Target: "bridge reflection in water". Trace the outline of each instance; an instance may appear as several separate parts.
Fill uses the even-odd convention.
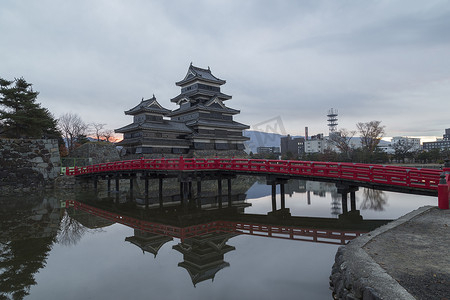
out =
[[[155,201],[147,197],[145,199],[126,197],[120,198],[118,194],[102,198],[93,197],[91,201],[84,201],[68,200],[65,206],[74,208],[69,210],[69,214],[83,224],[87,224],[90,228],[101,226],[110,225],[114,223],[119,223],[134,229],[134,235],[125,238],[125,240],[139,247],[145,252],[152,253],[155,257],[162,246],[175,238],[180,240],[172,248],[182,254],[184,261],[177,266],[187,269],[194,285],[202,281],[214,278],[216,273],[231,264],[224,260],[226,253],[235,250],[234,246],[228,244],[232,238],[241,235],[247,235],[271,238],[341,245],[390,221],[391,220],[363,220],[355,205],[351,204],[351,210],[343,206],[338,218],[329,218],[292,216],[289,209],[284,204],[280,210],[273,209],[265,214],[253,214],[245,213],[245,208],[251,205],[245,201],[245,194],[230,194],[226,196],[229,200],[221,204],[217,200],[218,195],[214,196],[212,200],[207,197],[197,199],[191,195],[188,196],[189,202],[183,201],[182,197],[166,196]]]

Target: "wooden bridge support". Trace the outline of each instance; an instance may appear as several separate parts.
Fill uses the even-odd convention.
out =
[[[209,180],[217,180],[217,192],[215,200],[215,203],[220,209],[224,207],[224,193],[223,180],[226,179],[227,181],[227,189],[228,193],[227,197],[228,203],[228,207],[231,207],[232,203],[232,194],[231,179],[236,177],[234,176],[227,175],[223,176],[220,174],[216,174],[212,176],[209,173],[208,176],[200,176],[197,174],[183,174],[178,177],[179,182],[180,186],[180,193],[181,203],[185,205],[188,204],[189,207],[193,207],[202,208],[202,181]],[[194,180],[196,185],[196,192],[195,194],[194,187]]]
[[[202,189],[201,180],[198,180],[197,183],[197,207],[200,208],[201,208],[202,204]]]
[[[285,209],[285,183],[280,183],[280,188],[281,204],[281,208],[282,210]]]
[[[184,195],[184,183],[180,181],[179,184],[179,186],[180,190],[179,190],[181,202],[182,202],[185,200],[183,199]]]
[[[350,193],[350,197],[351,211],[356,211],[356,195],[355,191],[351,191]]]
[[[149,180],[146,176],[145,179],[145,192],[144,190],[146,198],[148,198],[149,192]]]
[[[192,181],[189,181],[188,184],[188,202],[190,206],[195,206],[195,203],[193,202],[194,198],[194,194],[192,190]]]
[[[189,193],[188,190],[188,182],[184,181],[181,181],[180,184],[180,194],[181,204],[185,205],[188,199],[188,195]]]
[[[276,211],[276,185],[275,183],[271,183],[272,191],[271,190],[272,204],[272,210],[273,212]]]
[[[348,194],[350,194],[350,211],[356,211],[356,194],[355,192],[359,190],[358,186],[354,186],[346,184],[340,183],[336,183],[337,191],[342,197],[342,213],[344,214],[348,212]]]
[[[271,187],[271,194],[272,206],[272,210],[271,214],[276,213],[280,213],[284,215],[290,215],[289,211],[286,207],[285,198],[285,184],[287,183],[288,179],[284,178],[276,178],[268,175],[267,180],[267,184],[272,186]],[[276,187],[278,183],[280,186],[280,210],[277,210],[276,195]]]
[[[342,213],[344,214],[348,212],[348,208],[347,193],[341,193],[342,201],[341,199],[342,203]]]
[[[232,199],[231,195],[232,191],[231,186],[231,178],[229,178],[227,179],[228,195],[227,193],[228,199],[228,207],[230,208],[232,205]]]
[[[161,176],[159,179],[159,203],[161,210],[163,207],[163,179]]]
[[[356,192],[359,188],[357,186],[347,185],[349,184],[336,183],[338,193],[340,193],[342,197],[342,214],[338,215],[340,220],[347,220],[353,222],[357,222],[362,221],[362,217],[360,214],[359,210],[356,209]],[[348,209],[348,194],[350,194],[350,212]]]
[[[223,208],[222,207],[222,179],[219,179],[218,182],[218,201],[219,209]]]
[[[183,205],[186,210],[189,204],[193,205],[192,204],[193,199],[192,184],[192,178],[185,177],[181,177],[179,178],[180,190],[180,199],[181,205]]]
[[[130,193],[132,196],[134,191],[132,190],[134,189],[133,182],[133,177],[130,177],[129,181],[129,185]]]

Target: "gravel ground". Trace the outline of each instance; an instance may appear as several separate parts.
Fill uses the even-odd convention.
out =
[[[437,208],[433,208],[406,222],[375,237],[367,244],[363,248],[384,270],[411,294],[417,299],[432,300],[450,300],[450,210],[441,210]]]

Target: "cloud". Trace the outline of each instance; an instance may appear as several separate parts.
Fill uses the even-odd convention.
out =
[[[22,76],[40,92],[39,100],[57,116],[68,111],[76,112],[89,122],[107,123],[110,128],[122,127],[132,120],[122,112],[137,104],[141,98],[154,94],[162,105],[173,110],[177,107],[169,101],[181,91],[174,83],[183,78],[190,62],[201,67],[210,67],[215,75],[227,81],[222,90],[234,97],[226,104],[242,111],[237,120],[252,125],[277,116],[282,118],[288,132],[299,134],[309,125],[311,133],[327,132],[325,113],[332,107],[339,110],[339,125],[351,129],[359,121],[381,120],[386,126],[386,131],[402,135],[440,135],[448,126],[446,112],[438,108],[448,96],[450,70],[448,32],[450,28],[450,9],[445,1],[338,1],[280,1],[272,2],[250,1],[96,1],[63,1],[44,0],[39,2],[25,1],[4,1],[0,13],[2,72],[0,76],[9,79]]]

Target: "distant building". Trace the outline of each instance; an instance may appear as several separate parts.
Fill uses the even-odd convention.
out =
[[[450,128],[446,128],[448,129],[445,129],[445,134],[443,136],[443,140],[448,141],[450,140]]]
[[[260,154],[280,154],[280,147],[257,147],[257,153]]]
[[[433,142],[424,142],[423,145],[423,149],[428,151],[434,149],[438,149],[442,150],[446,149],[450,149],[450,128],[446,128],[448,129],[445,129],[445,134],[444,134],[442,139],[438,139],[437,141]]]
[[[305,139],[303,138],[293,138],[289,135],[285,136],[287,137],[281,137],[280,143],[281,149],[281,155],[285,155],[290,152],[291,154],[296,155],[300,155],[304,153],[305,151]]]
[[[399,144],[403,144],[405,148],[405,149],[409,148],[408,152],[413,152],[421,149],[420,138],[416,138],[404,137],[396,136],[398,137],[393,137],[390,142],[385,143],[387,142],[380,143],[377,147],[388,154],[394,154],[395,152],[396,146]]]
[[[180,105],[178,109],[172,111],[161,106],[154,96],[146,100],[142,99],[141,103],[124,113],[133,116],[133,123],[115,130],[116,133],[123,133],[123,140],[117,144],[123,147],[128,155],[146,156],[165,156],[185,154],[189,156],[210,156],[214,155],[237,156],[244,153],[244,142],[249,139],[243,135],[243,130],[248,129],[249,126],[234,121],[233,116],[241,112],[226,106],[224,102],[233,98],[221,92],[221,86],[227,82],[212,75],[210,68],[204,69],[196,67],[191,64],[183,80],[175,83],[181,88],[181,93],[170,101]]]
[[[393,137],[391,141],[392,146],[396,145],[394,144],[402,143],[407,145],[411,147],[410,152],[416,151],[421,149],[420,138],[399,137],[398,137]]]
[[[324,139],[323,134],[316,134],[318,135],[313,135],[309,140],[305,141],[305,147],[304,149],[305,153],[323,153],[324,151],[327,147],[327,141]]]

